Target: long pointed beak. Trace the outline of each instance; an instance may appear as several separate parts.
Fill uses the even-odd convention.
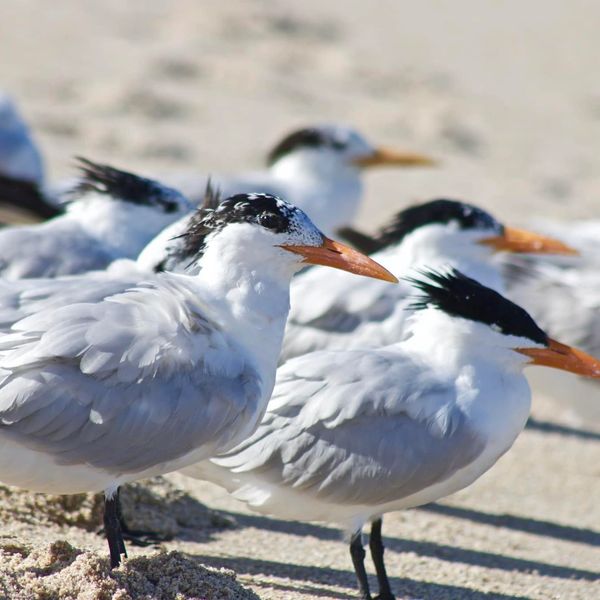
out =
[[[427,156],[416,153],[399,151],[385,147],[379,147],[370,155],[354,159],[354,164],[362,168],[366,168],[376,166],[400,166],[404,167],[427,166],[436,166],[438,162]]]
[[[282,245],[281,247],[289,251],[303,256],[305,263],[332,267],[353,273],[394,283],[398,283],[398,279],[386,269],[365,255],[345,245],[324,236],[322,246],[304,246]]]
[[[593,378],[600,378],[600,360],[582,351],[564,344],[550,338],[548,348],[517,348],[516,351],[531,358],[530,364],[535,365],[546,366],[563,370]]]
[[[505,227],[502,235],[490,237],[479,241],[480,244],[489,245],[497,251],[506,251],[517,253],[554,254],[573,255],[578,255],[578,251],[570,247],[559,240],[525,230],[509,227]]]

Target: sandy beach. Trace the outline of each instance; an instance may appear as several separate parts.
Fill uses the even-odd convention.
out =
[[[600,4],[591,0],[485,3],[474,0],[410,2],[389,0],[286,3],[277,1],[62,1],[6,0],[0,21],[0,86],[13,94],[44,152],[49,181],[72,176],[75,154],[151,175],[194,171],[217,173],[260,167],[270,146],[291,128],[316,122],[339,121],[352,124],[374,141],[426,153],[440,160],[438,169],[375,172],[367,176],[367,192],[358,226],[371,230],[407,203],[439,196],[467,199],[488,209],[505,222],[518,225],[536,216],[570,219],[600,216],[600,79],[598,75]],[[125,569],[108,577],[106,541],[93,530],[93,502],[57,504],[0,489],[0,598],[76,598],[80,599],[177,598],[339,599],[356,597],[355,582],[347,547],[334,525],[290,523],[254,515],[214,486],[171,475],[168,480],[187,493],[179,495],[164,481],[157,485],[154,499],[141,498],[138,507],[166,503],[168,511],[147,518],[170,523],[162,548],[130,548],[129,588]],[[509,453],[476,484],[439,504],[385,517],[388,571],[398,598],[465,599],[592,599],[600,594],[600,422],[563,399],[534,397],[532,422]]]

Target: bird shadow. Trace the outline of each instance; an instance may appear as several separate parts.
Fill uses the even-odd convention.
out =
[[[239,573],[254,576],[276,577],[300,583],[287,583],[268,581],[260,582],[253,578],[253,584],[261,587],[275,589],[285,592],[293,591],[311,597],[332,597],[344,599],[357,597],[355,576],[353,571],[326,567],[317,567],[262,560],[245,557],[219,557],[203,555],[187,555],[203,564],[219,568],[225,567]],[[390,577],[390,582],[395,592],[415,598],[426,598],[430,600],[444,600],[448,598],[461,598],[461,600],[526,600],[526,597],[494,593],[482,592],[464,587],[416,580],[400,577]],[[373,590],[377,590],[376,579],[371,576],[370,581]],[[348,592],[332,590],[331,586],[348,588]],[[317,585],[308,585],[301,582],[310,582]]]
[[[482,524],[505,528],[546,537],[551,537],[559,540],[586,544],[592,546],[600,546],[600,532],[589,529],[563,525],[548,521],[522,517],[508,514],[496,514],[459,507],[434,503],[417,508],[416,510],[467,520]]]
[[[543,576],[565,579],[576,579],[592,581],[600,580],[600,572],[592,571],[520,558],[516,558],[500,554],[473,550],[433,542],[409,540],[385,536],[385,546],[391,550],[399,553],[410,552],[448,562],[465,564],[514,572],[530,573],[536,572]],[[254,528],[304,537],[309,536],[328,541],[342,541],[342,532],[336,528],[300,522],[280,520],[262,516],[233,513],[224,513],[234,518],[239,527]],[[548,530],[561,539],[573,540],[579,532],[586,540],[593,540],[593,546],[600,535],[594,532],[532,520],[530,527],[534,529],[538,526],[542,531],[544,525],[548,525]],[[428,510],[451,516],[455,508],[438,505],[430,505],[420,510]],[[471,511],[476,520],[479,516],[483,520],[487,515],[464,509],[457,509],[457,515],[467,518]],[[525,527],[529,519],[514,517],[515,522]],[[291,571],[302,567],[288,565]],[[512,516],[507,521],[511,523]]]
[[[545,433],[556,434],[571,437],[575,437],[579,439],[588,440],[600,441],[600,432],[575,428],[546,421],[541,421],[537,419],[530,417],[526,425],[526,429]]]
[[[564,579],[570,579],[592,581],[600,581],[600,572],[557,565],[481,551],[476,551],[438,543],[392,538],[386,538],[385,543],[386,547],[396,552],[413,552],[420,556],[425,556],[454,563],[461,563],[491,569],[499,569],[510,572],[533,573],[543,576]]]

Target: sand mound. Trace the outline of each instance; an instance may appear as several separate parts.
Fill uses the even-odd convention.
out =
[[[174,538],[184,528],[201,529],[226,527],[231,525],[231,520],[206,507],[187,493],[178,489],[161,476],[139,483],[134,483],[123,487],[121,491],[121,500],[124,519],[131,529],[152,532],[165,539]],[[64,496],[30,493],[14,488],[0,486],[0,521],[20,521],[36,525],[56,524],[66,526],[77,526],[92,532],[102,524],[103,494],[83,494]]]
[[[75,549],[65,541],[58,541],[46,546],[33,549],[18,543],[0,542],[0,597],[14,600],[188,600],[249,599],[256,600],[259,596],[239,585],[233,571],[204,567],[179,552],[160,553],[149,557],[138,557],[128,560],[118,569],[110,570],[107,559],[90,552]]]

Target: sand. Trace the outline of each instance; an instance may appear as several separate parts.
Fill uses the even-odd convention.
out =
[[[319,2],[158,0],[123,2],[5,0],[0,21],[0,85],[14,93],[45,151],[49,179],[71,176],[73,154],[152,174],[182,171],[224,172],[260,166],[267,150],[281,134],[298,125],[327,120],[351,122],[374,140],[432,154],[442,162],[436,170],[376,172],[367,177],[367,195],[359,225],[370,230],[408,202],[440,195],[465,198],[487,207],[507,223],[519,224],[534,216],[564,218],[599,217],[600,177],[600,80],[598,73],[600,4],[591,0],[507,0],[499,4],[474,0],[405,2],[396,0]],[[391,582],[399,597],[481,599],[485,598],[586,599],[600,596],[600,424],[560,399],[535,397],[532,423],[508,454],[475,485],[431,509],[388,515],[384,525]],[[129,571],[106,573],[106,542],[94,532],[94,502],[88,497],[59,503],[33,498],[25,501],[0,491],[1,545],[12,557],[0,561],[0,583],[13,586],[7,597],[24,598],[66,598],[82,585],[81,599],[134,593],[123,577],[126,573],[151,596],[152,568],[168,572],[167,563],[199,583],[216,584],[198,564],[235,570],[237,584],[225,573],[220,581],[254,591],[260,598],[353,598],[355,584],[347,550],[335,526],[288,523],[253,515],[212,486],[175,478],[193,497],[236,522],[234,527],[180,525],[173,504],[152,522],[164,524],[162,549],[130,547]],[[178,586],[176,576],[164,575],[169,594],[209,593]],[[63,556],[46,577],[50,556]],[[197,514],[194,503],[182,511]]]
[[[29,600],[33,598],[41,600],[200,600],[253,600],[259,598],[256,594],[241,587],[236,581],[235,575],[231,570],[207,568],[197,564],[194,560],[178,552],[161,553],[148,557],[139,557],[131,559],[117,569],[111,570],[106,558],[100,558],[97,553],[83,552],[74,548],[66,541],[61,540],[33,549],[23,543],[0,543],[0,560],[2,564],[2,578],[0,582],[0,589],[6,598],[17,600]]]

